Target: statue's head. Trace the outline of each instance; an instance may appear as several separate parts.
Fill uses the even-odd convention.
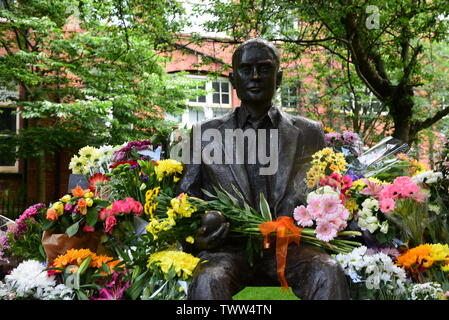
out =
[[[280,69],[280,54],[276,47],[271,43],[262,39],[257,38],[248,40],[239,46],[234,53],[232,59],[233,73],[230,74],[230,80],[233,86],[236,90],[238,96],[243,103],[258,103],[262,104],[271,103],[276,91],[281,84],[282,76]]]

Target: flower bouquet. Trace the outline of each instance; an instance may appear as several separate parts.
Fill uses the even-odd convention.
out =
[[[24,211],[14,222],[10,222],[5,233],[0,236],[0,261],[8,261],[12,259],[21,261],[33,259],[41,261],[45,261],[45,254],[41,243],[42,231],[40,219],[45,210],[45,204],[40,203],[31,206]]]
[[[48,269],[48,274],[57,276],[59,280],[73,289],[76,295],[79,300],[118,300],[123,298],[125,290],[131,285],[127,278],[127,274],[123,267],[123,262],[112,257],[100,255],[98,255],[88,249],[69,249],[66,253],[56,257]]]
[[[51,263],[56,256],[65,253],[68,249],[75,248],[88,248],[96,252],[102,232],[101,222],[99,218],[99,214],[100,210],[108,206],[109,202],[96,198],[93,193],[88,189],[83,190],[80,186],[72,190],[71,194],[67,194],[55,202],[50,205],[42,219],[42,228],[44,232],[42,236],[42,242],[47,258],[47,262]]]
[[[149,257],[147,267],[152,273],[152,274],[140,297],[143,300],[181,300],[186,298],[191,278],[195,269],[200,262],[200,259],[182,251],[174,250],[165,250],[154,253]]]

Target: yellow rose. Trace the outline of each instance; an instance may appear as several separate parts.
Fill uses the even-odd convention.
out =
[[[63,203],[58,201],[58,202],[53,203],[52,207],[51,208],[55,210],[58,214],[58,216],[61,216],[62,215],[64,211],[64,207]]]
[[[84,195],[85,198],[93,198],[94,196],[93,192],[89,191],[90,192],[86,192]]]
[[[85,200],[86,202],[87,207],[91,207],[93,205],[93,201],[92,198],[88,198]]]
[[[61,199],[60,197],[60,201],[64,202],[65,203],[66,203],[70,201],[72,197],[68,194],[64,195]]]

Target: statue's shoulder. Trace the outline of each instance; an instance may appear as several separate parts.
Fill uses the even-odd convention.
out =
[[[319,121],[317,121],[301,116],[289,114],[284,112],[283,116],[287,117],[292,124],[306,132],[311,132],[315,134],[318,132],[323,132],[322,125]]]

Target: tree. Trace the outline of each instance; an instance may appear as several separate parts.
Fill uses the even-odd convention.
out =
[[[190,83],[164,73],[159,53],[171,43],[181,26],[182,7],[177,2],[165,0],[128,1],[62,0],[31,0],[23,1],[1,0],[0,13],[0,47],[5,52],[0,57],[0,82],[22,87],[23,94],[13,105],[25,120],[25,125],[18,135],[11,132],[0,141],[0,154],[14,158],[36,158],[39,166],[39,201],[45,201],[45,159],[48,154],[57,156],[62,148],[77,149],[85,145],[118,144],[131,139],[147,138],[163,130],[168,124],[162,117],[167,112],[176,113],[183,109]]]
[[[449,113],[449,107],[441,105],[432,106],[428,100],[428,112],[424,118],[417,117],[416,92],[431,75],[422,67],[426,65],[426,51],[428,46],[447,42],[449,22],[449,3],[444,0],[423,1],[419,0],[392,0],[376,1],[374,6],[363,0],[341,0],[335,1],[313,0],[278,0],[274,1],[256,0],[227,1],[221,0],[211,0],[207,11],[218,18],[205,24],[211,30],[225,31],[234,37],[234,42],[239,42],[251,36],[260,36],[283,44],[283,49],[298,56],[306,50],[321,48],[325,52],[333,55],[346,69],[349,76],[352,72],[352,68],[361,81],[379,101],[385,105],[393,122],[393,136],[406,142],[411,143],[415,141],[420,131],[431,126]],[[297,19],[299,24],[291,23]]]

